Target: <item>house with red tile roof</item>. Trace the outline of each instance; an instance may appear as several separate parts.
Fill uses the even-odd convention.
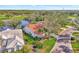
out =
[[[29,34],[34,37],[37,37],[41,38],[45,36],[46,35],[42,32],[37,31],[42,28],[43,28],[43,22],[38,22],[35,24],[31,24],[31,23],[27,25],[29,26],[25,26],[23,29],[25,33]]]

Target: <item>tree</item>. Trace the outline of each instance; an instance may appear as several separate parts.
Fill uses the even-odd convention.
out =
[[[0,26],[4,26],[4,24],[1,20],[0,22]]]

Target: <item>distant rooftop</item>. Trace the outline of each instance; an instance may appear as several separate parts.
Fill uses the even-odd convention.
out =
[[[8,26],[2,26],[4,27],[0,27],[0,31],[9,30],[9,29],[13,30],[15,28]]]

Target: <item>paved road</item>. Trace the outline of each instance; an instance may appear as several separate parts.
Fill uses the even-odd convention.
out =
[[[73,51],[71,44],[71,38],[68,39],[66,36],[64,40],[64,38],[60,39],[58,38],[55,45],[50,52],[55,53],[72,53]],[[64,35],[62,36],[70,35],[71,37],[71,33],[76,29],[72,27],[70,27],[60,32],[59,35]]]
[[[61,40],[59,41],[57,40],[55,45],[50,52],[53,53],[72,53],[73,51],[71,44],[71,40]]]

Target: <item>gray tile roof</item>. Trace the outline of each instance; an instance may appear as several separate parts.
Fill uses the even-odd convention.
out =
[[[15,48],[15,47],[18,42],[20,46],[23,46],[24,44],[23,36],[22,31],[21,29],[17,29],[15,30],[7,30],[0,32],[0,35],[2,39],[0,40],[2,40],[1,43],[1,48],[4,47],[7,49],[11,48]]]

